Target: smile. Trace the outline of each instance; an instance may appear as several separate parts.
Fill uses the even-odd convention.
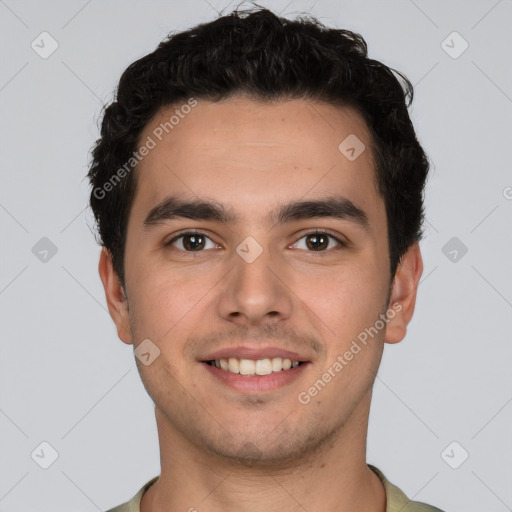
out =
[[[298,361],[293,361],[287,358],[283,358],[277,357],[254,360],[231,357],[207,361],[209,365],[225,371],[246,376],[252,376],[257,375],[262,376],[289,370],[297,367],[302,363]]]

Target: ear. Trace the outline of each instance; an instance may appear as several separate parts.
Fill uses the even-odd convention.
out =
[[[388,309],[395,311],[395,316],[388,321],[386,328],[385,342],[392,344],[402,341],[406,334],[408,324],[413,316],[415,305],[418,285],[423,271],[423,264],[418,242],[414,242],[403,256],[398,266],[393,282]]]
[[[130,320],[128,310],[128,303],[122,286],[118,276],[114,269],[111,254],[107,249],[103,247],[100,256],[98,268],[100,277],[104,287],[108,309],[117,329],[118,336],[125,344],[132,344],[132,339],[130,325]]]

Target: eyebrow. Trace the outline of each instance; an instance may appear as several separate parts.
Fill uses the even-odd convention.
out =
[[[350,221],[368,232],[370,227],[367,214],[346,197],[336,195],[321,199],[305,201],[294,201],[281,205],[267,215],[263,221],[269,224],[282,224],[294,221],[315,218],[323,218],[327,217]],[[212,200],[197,200],[193,201],[181,199],[170,195],[152,209],[144,220],[144,229],[147,230],[166,221],[182,218],[205,221],[216,221],[228,224],[236,224],[240,219],[229,206]]]

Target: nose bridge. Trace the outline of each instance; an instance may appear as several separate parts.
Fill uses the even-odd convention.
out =
[[[237,255],[234,259],[235,288],[242,290],[247,288],[246,292],[253,290],[253,295],[260,286],[267,289],[273,285],[267,281],[270,281],[276,278],[271,271],[272,265],[276,266],[276,260],[272,261],[271,252],[268,247],[268,245],[264,247],[260,245],[252,237],[248,237],[237,247],[236,251]]]
[[[219,314],[232,321],[256,323],[267,322],[271,319],[281,319],[290,315],[292,305],[289,291],[278,276],[280,263],[273,255],[272,251],[266,242],[261,244],[254,238],[249,236],[238,245],[232,259],[232,270],[226,277],[226,282],[219,303]]]
[[[268,302],[269,295],[275,287],[275,276],[270,269],[277,264],[276,260],[272,261],[272,253],[267,242],[260,243],[250,235],[240,243],[236,249],[236,254],[234,261],[233,292],[245,295],[245,299],[254,302],[259,301],[263,302],[265,294]]]

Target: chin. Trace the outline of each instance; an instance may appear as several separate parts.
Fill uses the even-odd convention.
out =
[[[211,453],[226,459],[230,462],[250,467],[274,468],[286,467],[321,451],[323,447],[327,447],[331,438],[335,435],[336,430],[322,431],[317,428],[313,433],[301,432],[296,429],[288,432],[282,432],[271,438],[272,428],[265,434],[253,427],[253,431],[240,433],[231,437],[226,436],[226,441],[204,439],[206,446]],[[278,431],[274,426],[273,431],[276,435]]]

